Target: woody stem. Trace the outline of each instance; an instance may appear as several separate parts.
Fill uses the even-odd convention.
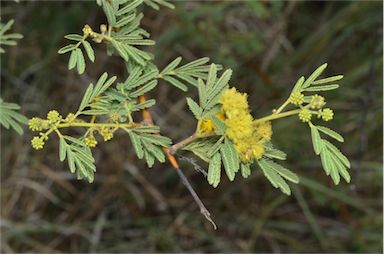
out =
[[[199,136],[198,137],[197,133],[195,133],[185,139],[173,145],[169,148],[169,153],[173,155],[180,149],[197,139]]]

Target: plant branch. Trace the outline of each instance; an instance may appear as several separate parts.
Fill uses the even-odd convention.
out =
[[[200,137],[196,134],[198,133],[195,133],[185,139],[173,145],[169,148],[169,153],[173,155],[180,149],[192,142],[198,138]]]
[[[259,119],[257,119],[253,122],[257,123],[260,123],[277,119],[293,115],[297,114],[303,109],[295,109],[297,110],[293,110],[281,113],[276,114],[276,113],[270,115]]]
[[[186,177],[181,170],[181,169],[177,168],[176,171],[181,179],[182,181],[182,182],[189,191],[197,204],[199,206],[201,214],[212,224],[215,230],[217,229],[217,227],[215,223],[212,219],[210,213],[206,208],[203,203],[198,196],[191,185]]]

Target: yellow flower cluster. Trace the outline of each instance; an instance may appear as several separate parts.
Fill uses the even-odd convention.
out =
[[[198,128],[197,128],[199,136],[200,135],[207,135],[214,134],[214,133],[216,129],[211,119],[200,119],[198,122]],[[217,118],[223,121],[225,118],[223,113],[222,112],[218,112],[216,115]]]
[[[324,109],[319,111],[319,116],[321,116],[324,121],[329,121],[333,119],[334,114],[332,109],[328,108],[324,108]]]
[[[294,94],[293,92],[289,98],[289,102],[297,106],[302,105],[304,102],[304,95],[302,93],[298,92],[294,92]]]
[[[303,122],[306,123],[304,122],[309,122],[311,119],[312,115],[311,111],[307,109],[304,109],[300,111],[298,117],[299,115],[299,119]]]
[[[59,113],[59,112],[55,110],[50,110],[52,111],[49,111],[47,115],[47,119],[50,124],[54,124],[60,122],[62,118],[62,117]]]
[[[42,149],[45,143],[43,137],[41,137],[35,136],[31,141],[32,147],[37,150]]]
[[[46,121],[42,119],[37,117],[33,117],[33,118],[29,120],[28,125],[30,130],[31,129],[33,131],[41,131],[46,128],[43,127],[48,127],[48,124],[45,123]]]
[[[104,141],[108,141],[112,139],[113,138],[113,134],[114,130],[110,128],[106,127],[102,127],[99,131],[99,134],[103,137]]]
[[[94,136],[92,135],[90,135],[84,139],[85,143],[88,147],[96,147],[97,143],[98,143]]]
[[[41,131],[50,129],[52,126],[58,124],[62,120],[62,116],[55,110],[52,110],[48,112],[47,117],[48,118],[44,119],[36,117],[31,118],[28,123],[29,129],[31,129],[33,131]]]
[[[69,123],[73,123],[76,119],[76,116],[72,113],[70,113],[66,116],[65,121]]]
[[[325,101],[324,97],[320,96],[316,94],[312,96],[310,106],[313,109],[319,109],[321,108],[325,105]]]
[[[264,146],[265,142],[270,141],[272,134],[272,130],[270,122],[262,123],[258,124],[254,123],[253,117],[251,116],[247,100],[247,95],[239,92],[234,88],[225,90],[219,99],[224,117],[224,123],[227,125],[226,134],[234,143],[240,159],[242,162],[247,163],[255,159],[260,159],[264,153]]]

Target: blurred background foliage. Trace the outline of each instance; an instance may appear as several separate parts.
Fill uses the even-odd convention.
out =
[[[189,163],[181,162],[184,171],[212,214],[219,227],[216,232],[201,216],[194,202],[170,166],[157,164],[151,171],[135,158],[127,136],[121,135],[109,142],[101,144],[95,151],[98,169],[94,184],[76,181],[65,165],[58,162],[58,142],[53,137],[43,151],[32,151],[29,145],[30,133],[20,137],[12,132],[2,130],[1,136],[1,252],[182,252],[383,252],[382,226],[383,184],[382,158],[383,150],[382,114],[383,18],[381,1],[303,2],[253,1],[176,1],[176,10],[161,9],[160,13],[145,7],[143,25],[158,43],[149,50],[155,54],[157,66],[162,67],[180,54],[188,61],[205,56],[234,70],[232,81],[241,91],[248,93],[254,116],[263,116],[282,103],[299,76],[307,75],[322,63],[329,62],[326,75],[345,74],[341,88],[327,96],[329,104],[336,112],[336,119],[329,125],[342,133],[347,141],[340,147],[352,161],[352,183],[335,186],[322,170],[319,158],[312,151],[309,130],[294,117],[274,122],[274,143],[289,154],[288,167],[300,174],[301,182],[289,197],[274,189],[256,167],[249,179],[236,179],[234,183],[223,181],[216,190],[211,188],[201,174],[197,173]],[[14,18],[16,22],[13,30],[22,33],[24,37],[17,47],[8,48],[6,54],[1,56],[1,96],[7,101],[19,103],[27,116],[44,116],[49,109],[54,108],[65,114],[75,110],[87,85],[105,70],[122,78],[126,74],[120,58],[107,57],[103,45],[96,45],[96,64],[89,64],[86,74],[79,76],[66,68],[67,56],[59,56],[56,51],[66,43],[62,36],[69,33],[78,33],[87,22],[96,28],[106,20],[94,1],[22,1],[21,3],[1,2],[2,20]],[[163,83],[151,96],[156,97],[159,104],[152,110],[155,120],[167,135],[178,141],[192,132],[195,124],[192,115],[186,110],[185,95]],[[191,88],[191,96],[197,92]]]

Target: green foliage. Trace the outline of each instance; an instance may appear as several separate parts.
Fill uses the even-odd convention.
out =
[[[319,67],[306,79],[303,77],[300,78],[295,85],[291,93],[291,95],[296,92],[306,92],[327,91],[336,89],[340,86],[337,84],[329,84],[336,81],[340,81],[343,77],[343,75],[338,75],[318,80],[316,80],[323,72],[326,68],[328,64],[324,64]]]
[[[11,128],[15,130],[19,135],[23,134],[23,130],[20,124],[26,124],[28,123],[28,119],[16,111],[20,109],[20,106],[14,103],[8,103],[4,102],[0,97],[0,122],[3,127],[7,129]]]
[[[235,177],[235,173],[237,173],[239,169],[240,165],[240,161],[239,160],[238,155],[234,146],[230,139],[225,139],[225,141],[223,145],[221,145],[220,152],[223,163],[225,170],[226,173],[230,181],[233,181]]]
[[[95,56],[94,51],[91,45],[86,39],[88,37],[75,34],[70,34],[65,36],[66,39],[74,41],[77,44],[70,44],[59,49],[58,53],[61,54],[69,53],[70,51],[70,56],[68,64],[68,69],[70,70],[75,68],[76,67],[78,73],[80,74],[84,73],[86,65],[85,62],[84,54],[80,47],[80,45],[82,45],[86,53],[88,58],[93,62],[95,61]]]
[[[77,173],[77,179],[87,179],[91,184],[94,180],[94,173],[96,170],[94,163],[95,162],[90,149],[84,142],[79,139],[74,138],[69,136],[60,136],[59,143],[59,157],[61,162],[67,159],[69,167],[71,173]]]
[[[208,73],[210,70],[210,66],[206,64],[209,62],[209,58],[206,57],[198,59],[189,63],[179,67],[180,62],[183,60],[180,56],[174,60],[162,70],[159,77],[169,82],[170,84],[183,91],[187,91],[189,89],[185,83],[198,87],[198,79],[206,80],[208,77]],[[216,66],[216,68],[220,70],[222,66]]]
[[[290,181],[294,183],[298,183],[299,179],[297,175],[291,172],[291,171],[276,163],[271,160],[267,159],[262,159],[258,161],[258,164],[262,170],[267,179],[268,179],[275,188],[280,188],[282,192],[290,196],[291,192],[289,185],[286,182],[286,180]]]
[[[84,95],[79,107],[77,115],[79,114],[98,115],[105,114],[109,112],[108,108],[105,107],[103,103],[99,103],[102,101],[104,103],[103,98],[97,98],[99,97],[111,86],[116,79],[116,75],[108,80],[107,79],[108,75],[107,73],[103,73],[98,80],[95,86],[91,83],[88,87]],[[90,107],[91,109],[85,111],[86,107]],[[99,102],[94,100],[99,99]]]
[[[172,143],[170,139],[166,137],[158,135],[156,134],[159,132],[159,128],[155,127],[144,127],[140,128],[136,128],[131,131],[127,131],[131,139],[134,148],[138,158],[141,159],[145,158],[147,163],[148,167],[152,167],[154,163],[155,157],[159,162],[164,163],[165,161],[165,156],[162,149],[164,147],[168,147]]]
[[[198,84],[199,104],[197,104],[192,98],[187,98],[187,102],[190,109],[197,119],[203,119],[211,117],[218,111],[217,104],[218,106],[218,100],[222,92],[229,87],[228,83],[232,74],[232,70],[227,70],[222,74],[220,78],[217,78],[217,74],[218,68],[216,64],[211,64],[209,70],[206,82],[204,83],[203,79],[199,78],[197,84]],[[216,124],[220,125],[216,118],[215,120]]]
[[[328,128],[321,126],[317,126],[310,124],[313,145],[316,154],[320,155],[323,167],[327,175],[330,175],[335,184],[339,184],[340,180],[340,175],[344,178],[346,182],[350,183],[350,176],[347,169],[351,167],[350,163],[346,156],[339,151],[336,147],[328,141],[320,137],[319,131],[320,131],[342,143],[344,140],[341,135],[334,131]]]
[[[23,35],[16,33],[12,33],[6,34],[6,32],[8,32],[10,30],[14,23],[14,20],[9,20],[6,24],[0,23],[0,46],[4,45],[7,46],[13,46],[17,45],[17,40],[22,39],[23,37]],[[0,54],[3,53],[5,53],[4,49],[0,47]]]

